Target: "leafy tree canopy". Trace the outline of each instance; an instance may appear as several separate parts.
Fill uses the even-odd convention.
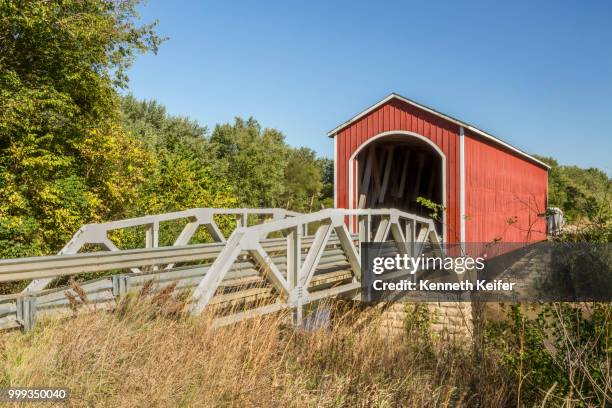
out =
[[[141,187],[140,201],[133,206],[134,215],[139,215],[144,210],[148,213],[156,213],[181,210],[193,207],[234,207],[237,202],[234,196],[231,184],[226,181],[223,163],[216,159],[210,142],[207,137],[207,129],[196,122],[183,117],[172,116],[167,114],[165,107],[154,101],[138,101],[133,96],[122,97],[122,124],[129,134],[142,142],[155,158],[155,163]]]
[[[0,250],[4,256],[18,256],[48,253],[55,250],[84,222],[121,214],[122,210],[135,196],[137,183],[141,182],[152,158],[135,140],[126,137],[115,119],[119,113],[116,87],[124,87],[127,82],[125,71],[137,52],[156,51],[161,41],[154,31],[154,24],[136,26],[135,1],[75,0],[49,1],[26,1],[4,0],[0,5]]]
[[[303,212],[309,212],[313,210],[315,201],[318,197],[323,185],[321,178],[321,168],[317,161],[315,152],[311,149],[303,147],[290,151],[285,169],[285,185],[284,200],[287,206]]]
[[[253,118],[246,119],[236,118],[233,124],[216,125],[209,140],[217,155],[217,159],[225,163],[225,177],[232,184],[240,206],[275,207],[281,204],[281,197],[284,192],[284,170],[289,151],[282,133],[274,129],[262,129],[259,123]]]
[[[569,166],[559,165],[554,158],[535,156],[550,165],[549,176],[549,206],[561,208],[570,221],[580,222],[581,218],[592,221],[602,217],[610,216],[612,193],[612,180],[604,171],[594,168],[585,169],[575,166]]]

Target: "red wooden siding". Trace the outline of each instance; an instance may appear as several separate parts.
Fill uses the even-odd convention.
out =
[[[498,240],[505,242],[531,242],[546,239],[545,220],[537,215],[544,213],[547,205],[547,170],[539,164],[475,133],[466,129],[464,140],[465,192],[465,241],[474,243]],[[341,208],[356,208],[357,179],[356,163],[353,163],[354,195],[349,198],[349,162],[352,155],[368,140],[384,132],[405,131],[416,133],[430,140],[440,148],[446,159],[446,238],[449,243],[460,242],[460,213],[459,124],[431,113],[401,100],[392,98],[380,106],[348,124],[336,133],[336,178],[335,182],[337,206]]]
[[[452,243],[459,242],[459,168],[459,126],[397,99],[393,99],[342,129],[336,134],[337,152],[337,167],[336,184],[337,204],[338,208],[349,208],[349,161],[354,152],[367,140],[381,133],[396,130],[408,131],[420,134],[435,143],[442,151],[446,158],[446,224],[447,242]]]
[[[547,170],[497,145],[491,143],[472,133],[466,131],[464,144],[465,154],[465,186],[466,242],[490,242],[495,239],[500,239],[504,242],[528,242],[546,239],[545,220],[537,215],[546,211],[547,201]]]

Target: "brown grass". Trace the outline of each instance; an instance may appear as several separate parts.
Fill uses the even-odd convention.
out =
[[[33,332],[25,334],[16,332],[0,336],[0,386],[53,386],[70,388],[71,396],[68,406],[158,407],[276,406],[349,407],[427,407],[504,406],[514,401],[511,383],[494,361],[482,357],[475,359],[470,350],[446,343],[432,343],[421,332],[411,332],[399,337],[388,336],[378,330],[377,315],[371,315],[368,324],[350,308],[334,306],[334,319],[327,327],[312,331],[296,330],[287,324],[287,315],[281,314],[259,318],[225,328],[213,329],[208,318],[187,318],[176,313],[171,300],[170,314],[163,308],[161,296],[134,296],[111,313],[100,312],[84,314],[67,320],[49,320],[39,323]]]

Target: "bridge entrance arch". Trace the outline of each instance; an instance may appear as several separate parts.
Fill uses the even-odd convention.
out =
[[[360,209],[371,208],[394,208],[426,217],[433,211],[416,202],[418,197],[422,197],[443,207],[435,221],[437,231],[441,236],[445,236],[446,181],[446,158],[438,146],[427,138],[416,133],[404,131],[384,132],[369,139],[358,148],[350,158],[349,167],[351,174],[349,180],[353,181],[350,186],[350,197],[352,197],[352,208]]]

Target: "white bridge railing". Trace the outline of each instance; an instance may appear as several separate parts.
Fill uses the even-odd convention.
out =
[[[280,209],[193,209],[185,211],[83,226],[57,256],[0,260],[0,282],[34,279],[23,293],[0,297],[0,327],[30,327],[37,315],[56,312],[68,307],[65,294],[70,288],[43,289],[50,281],[61,276],[110,271],[112,275],[80,282],[90,301],[113,307],[119,296],[143,286],[147,280],[155,280],[158,290],[174,282],[177,290],[192,290],[186,307],[193,313],[198,314],[208,307],[223,311],[217,319],[217,324],[225,324],[253,316],[290,308],[296,310],[296,319],[301,320],[302,306],[321,299],[341,295],[354,296],[360,287],[362,242],[395,242],[399,251],[418,256],[426,242],[441,250],[439,238],[432,220],[392,209],[364,209],[360,210],[330,209],[308,214],[300,214]],[[133,227],[145,228],[144,248],[119,249],[108,236],[112,231]],[[159,246],[160,223],[185,218],[189,220],[176,237],[164,238],[171,246]],[[237,226],[226,240],[218,225],[218,216],[235,218]],[[204,228],[215,242],[188,244],[200,226]],[[94,244],[107,250],[90,253],[75,253],[89,244]],[[258,224],[250,226],[249,217]],[[346,225],[356,226],[353,232]]]
[[[204,227],[215,242],[225,242],[226,238],[215,220],[215,216],[234,216],[238,227],[244,227],[248,226],[249,215],[267,217],[276,220],[291,216],[299,215],[299,213],[276,208],[272,209],[249,209],[245,208],[229,209],[207,208],[195,208],[182,211],[140,217],[102,223],[84,225],[74,234],[72,238],[60,251],[57,255],[76,254],[86,245],[97,245],[109,251],[116,251],[120,250],[109,237],[110,232],[134,227],[145,226],[145,248],[158,248],[160,223],[184,219],[188,220],[171,246],[180,246],[187,245],[199,228]],[[24,291],[28,292],[40,291],[45,288],[52,279],[34,279]],[[142,272],[135,266],[132,271],[136,273]],[[165,268],[170,269],[173,264],[168,264]]]
[[[361,275],[360,242],[384,242],[390,238],[398,244],[400,250],[412,254],[423,248],[423,243],[429,242],[441,250],[439,238],[432,220],[392,209],[355,210],[339,209],[330,209],[246,228],[237,229],[226,243],[223,249],[193,293],[191,311],[195,313],[201,313],[211,300],[220,284],[231,269],[240,260],[240,255],[246,252],[257,264],[264,275],[269,279],[282,300],[273,305],[262,308],[261,313],[288,307],[297,309],[300,321],[302,306],[314,300],[354,291],[359,288]],[[321,259],[332,236],[334,236],[349,265],[353,275],[349,282],[334,287],[325,291],[310,291],[309,286],[317,270],[321,265]],[[282,233],[286,238],[286,245],[284,249],[286,263],[285,274],[262,245],[274,233]],[[307,248],[302,243],[302,238],[312,224],[316,225],[316,231]],[[359,228],[356,235],[350,233],[347,227],[347,221],[353,221],[356,217]],[[373,231],[373,220],[377,227]]]

